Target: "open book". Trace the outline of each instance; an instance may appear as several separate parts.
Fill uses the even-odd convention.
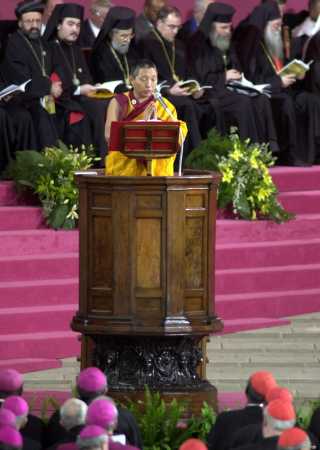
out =
[[[20,85],[16,85],[14,84],[7,86],[7,87],[0,91],[0,100],[10,95],[13,95],[17,93],[24,93],[27,85],[27,84],[32,80],[30,79]]]
[[[312,61],[308,62],[310,63],[306,63],[300,60],[295,59],[289,63],[278,72],[278,76],[293,75],[297,77],[297,78],[302,77],[303,77],[310,68],[310,65],[314,62]]]
[[[124,80],[117,80],[115,81],[104,82],[104,83],[98,85],[96,91],[91,94],[90,93],[90,97],[97,98],[105,99],[109,98],[113,96],[115,92],[115,90],[119,85],[124,84]]]
[[[241,93],[248,95],[253,95],[264,94],[268,96],[271,96],[271,85],[269,84],[255,84],[245,78],[244,74],[242,74],[242,78],[239,80],[229,80],[227,84],[227,87],[236,92]]]
[[[213,86],[207,85],[201,86],[198,81],[193,79],[191,79],[187,80],[178,82],[178,86],[189,91],[190,94],[197,92],[202,89],[211,89],[212,87]]]

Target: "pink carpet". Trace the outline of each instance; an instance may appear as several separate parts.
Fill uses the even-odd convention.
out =
[[[272,169],[272,175],[281,192],[280,199],[290,210],[297,213],[297,219],[281,226],[267,221],[254,222],[230,220],[217,220],[216,273],[216,311],[224,321],[225,326],[224,333],[230,333],[287,324],[289,316],[320,311],[320,279],[318,275],[320,267],[320,167],[306,168],[279,168]],[[1,182],[0,187],[0,341],[1,367],[15,367],[23,372],[59,367],[59,358],[78,356],[81,351],[77,335],[71,331],[69,325],[78,303],[78,231],[53,231],[45,227],[40,208],[36,206],[34,200],[18,198],[10,182]]]

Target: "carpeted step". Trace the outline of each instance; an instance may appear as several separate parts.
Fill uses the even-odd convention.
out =
[[[298,191],[284,192],[280,193],[278,198],[281,203],[286,210],[292,212],[296,214],[320,214],[320,190],[314,190],[312,191]]]
[[[320,264],[310,264],[308,265],[277,266],[246,269],[229,269],[216,271],[216,287],[215,291],[216,295],[223,294],[258,292],[268,291],[272,290],[279,291],[309,289],[315,289],[320,288]]]
[[[34,372],[35,371],[52,369],[59,368],[62,366],[61,362],[57,359],[33,358],[22,358],[18,359],[0,359],[0,370],[12,368],[22,373]]]
[[[73,278],[78,277],[78,270],[79,262],[78,253],[71,253],[45,254],[39,255],[28,255],[20,256],[0,257],[0,281],[17,281],[21,280],[28,281],[33,280],[50,279],[51,276],[56,279]]]
[[[41,208],[37,207],[29,206],[2,206],[0,209],[0,230],[19,230],[32,229],[45,228],[44,218],[43,217]]]
[[[54,332],[55,331],[65,331],[70,329],[70,323],[77,309],[77,305],[71,304],[63,305],[41,306],[38,307],[29,306],[14,308],[0,308],[0,323],[2,324],[0,328],[0,335],[13,333],[12,325],[14,322],[14,329],[22,333]]]
[[[270,169],[270,172],[279,192],[314,190],[320,190],[320,166],[315,166],[306,168],[300,167],[283,167],[279,166]]]
[[[78,252],[79,246],[79,235],[78,230],[61,230],[57,231],[50,229],[39,229],[33,230],[22,230],[0,231],[0,256],[13,256],[17,255],[21,256],[25,255],[61,253],[64,252]]]
[[[290,221],[282,224],[277,224],[271,221],[256,221],[234,220],[217,220],[217,245],[234,243],[249,242],[274,241],[309,239],[319,238],[320,222],[320,214],[304,214],[302,215],[297,215],[296,219]]]
[[[320,239],[303,239],[299,240],[270,241],[254,242],[245,242],[226,244],[218,244],[216,247],[216,270],[247,267],[248,268],[272,266],[276,264],[277,266],[295,264],[305,264],[320,263]]]
[[[66,331],[58,332],[21,333],[0,335],[0,349],[1,359],[38,358],[54,359],[55,358],[59,359],[76,356],[80,355],[80,343],[78,339],[79,335],[70,331]]]
[[[230,294],[222,295],[217,295],[215,299],[216,312],[223,320],[235,318],[243,319],[248,318],[253,318],[259,315],[271,318],[278,318],[298,315],[303,314],[307,314],[320,311],[320,287],[317,289],[307,289],[280,291],[274,291]]]
[[[0,297],[2,306],[9,307],[34,306],[57,305],[71,304],[78,305],[78,278],[66,278],[64,279],[57,279],[26,281],[4,282],[0,282]]]
[[[224,334],[235,333],[243,331],[255,330],[265,328],[267,328],[284,325],[288,325],[291,321],[284,319],[273,319],[262,317],[254,317],[256,318],[242,319],[231,319],[223,320],[224,328],[222,332],[217,334]]]
[[[17,205],[17,193],[14,186],[14,183],[10,181],[1,181],[0,184],[0,206],[10,206]]]

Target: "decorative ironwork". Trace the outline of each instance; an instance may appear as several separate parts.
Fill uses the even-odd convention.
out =
[[[146,384],[152,389],[176,391],[197,390],[209,385],[207,381],[200,378],[197,372],[197,368],[203,359],[202,353],[199,347],[200,337],[156,337],[148,336],[138,337],[92,336],[95,342],[95,346],[93,363],[107,374],[109,390],[128,390],[143,389]]]

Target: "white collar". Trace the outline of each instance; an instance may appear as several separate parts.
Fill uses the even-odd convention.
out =
[[[92,31],[95,37],[97,37],[100,31],[100,27],[99,29],[89,18],[88,20],[89,24]]]

